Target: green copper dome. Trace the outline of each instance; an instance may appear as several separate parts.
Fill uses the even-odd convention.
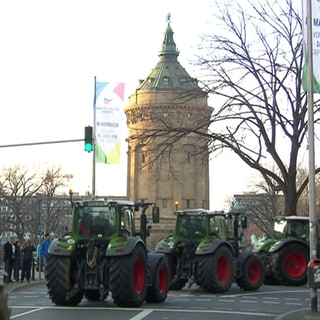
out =
[[[167,19],[167,25],[161,50],[160,49],[159,55],[160,59],[156,66],[148,76],[145,80],[142,80],[137,90],[158,91],[156,90],[162,91],[173,90],[177,91],[182,90],[190,90],[199,89],[196,79],[192,78],[180,64],[178,60],[179,53],[176,47],[173,37],[174,33],[170,25],[170,14],[168,14]]]

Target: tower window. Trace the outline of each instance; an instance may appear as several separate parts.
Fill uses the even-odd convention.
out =
[[[191,153],[190,152],[186,152],[185,154],[187,163],[191,163]]]
[[[163,208],[167,208],[168,206],[168,200],[166,199],[162,199],[162,206]]]
[[[167,77],[163,77],[162,79],[163,85],[167,86],[168,88],[169,82],[169,78]]]

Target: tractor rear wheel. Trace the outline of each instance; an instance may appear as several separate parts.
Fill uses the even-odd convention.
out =
[[[113,257],[110,262],[109,286],[114,303],[122,307],[137,307],[143,304],[146,296],[147,288],[147,257],[145,249],[141,245],[137,245],[131,254],[125,256]]]
[[[304,244],[291,243],[282,248],[276,253],[273,256],[272,262],[272,266],[273,274],[275,278],[279,283],[289,285],[301,285],[307,283],[307,266],[309,258],[309,252],[307,246],[302,245]]]
[[[233,255],[230,249],[225,246],[221,246],[217,251],[210,255],[198,256],[197,261],[197,283],[203,288],[208,291],[213,292],[225,292],[229,290],[233,282],[234,270]]]
[[[168,265],[165,259],[166,258],[160,258],[154,271],[152,282],[152,285],[148,287],[147,291],[146,298],[145,300],[150,303],[160,303],[165,301],[167,297],[168,290],[169,276],[169,270]]]
[[[261,261],[257,256],[253,255],[250,255],[244,262],[242,266],[240,266],[241,274],[241,275],[236,281],[238,285],[241,289],[248,290],[256,290],[260,288],[264,280],[264,269],[263,265]]]
[[[83,297],[83,293],[80,291],[72,296],[68,297],[68,292],[72,290],[73,286],[72,270],[71,265],[71,258],[69,257],[57,256],[49,255],[46,265],[45,272],[45,276],[47,283],[48,292],[51,299],[54,303],[58,305],[71,306],[76,305],[80,303]]]

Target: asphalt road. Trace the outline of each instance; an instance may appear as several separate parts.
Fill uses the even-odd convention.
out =
[[[84,299],[78,307],[59,307],[54,305],[49,298],[44,284],[32,284],[16,288],[9,292],[9,303],[12,309],[12,319],[25,320],[88,320],[92,319],[97,320],[107,319],[122,320],[190,320],[201,320],[208,319],[223,320],[230,319],[235,320],[274,319],[280,315],[296,309],[310,308],[310,289],[303,287],[263,286],[258,291],[250,292],[240,290],[237,286],[233,286],[229,292],[222,294],[211,294],[196,288],[185,288],[180,291],[170,291],[167,300],[161,304],[145,304],[139,308],[118,308],[109,296],[104,302],[89,302]]]

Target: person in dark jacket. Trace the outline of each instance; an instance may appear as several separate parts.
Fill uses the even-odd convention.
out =
[[[4,255],[5,269],[6,275],[4,279],[7,284],[8,284],[14,281],[12,281],[12,272],[14,267],[15,257],[15,245],[14,247],[15,238],[14,236],[10,236],[8,240],[4,245]]]
[[[33,258],[33,252],[36,252],[36,248],[33,245],[31,239],[28,239],[24,245],[21,250],[22,258],[22,264],[21,283],[24,281],[25,277],[28,283],[30,282],[31,270]]]
[[[14,280],[18,282],[20,278],[21,262],[21,242],[22,241],[18,240],[14,243],[15,249],[15,256],[14,267],[13,272]]]

